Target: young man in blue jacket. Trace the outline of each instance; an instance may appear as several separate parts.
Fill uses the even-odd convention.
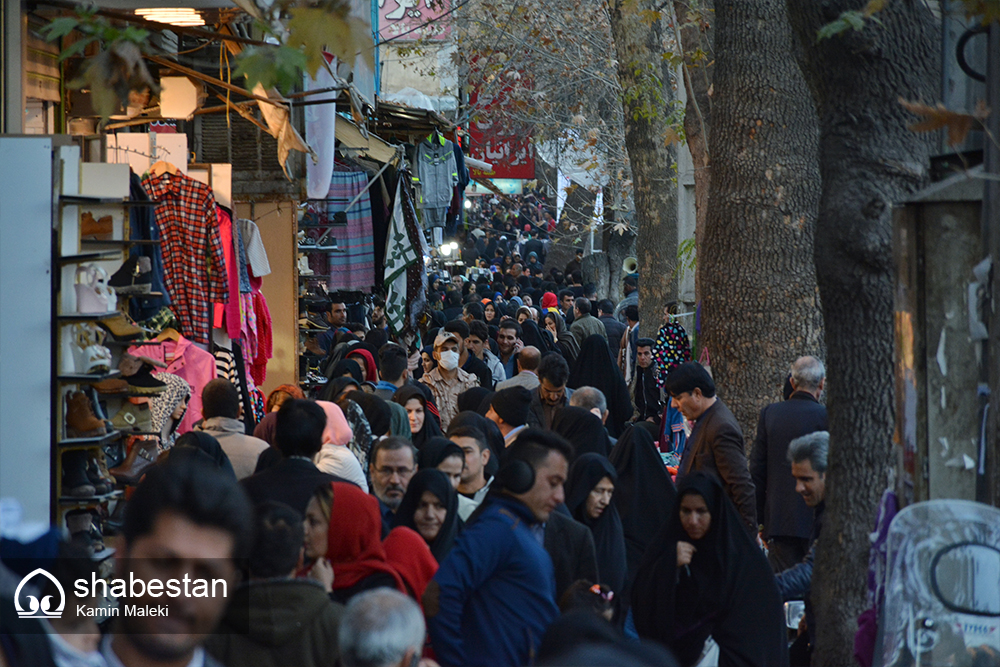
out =
[[[428,629],[437,658],[444,667],[516,667],[530,663],[548,625],[560,615],[555,598],[555,582],[552,562],[544,548],[544,523],[564,499],[563,488],[573,447],[555,433],[528,428],[505,453],[505,460],[481,513],[465,528],[425,592],[423,603],[428,622]]]

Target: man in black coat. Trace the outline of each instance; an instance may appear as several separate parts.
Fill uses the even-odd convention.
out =
[[[338,481],[349,481],[320,471],[312,461],[322,446],[323,433],[326,425],[326,415],[322,407],[312,401],[292,399],[285,402],[279,410],[275,430],[275,442],[279,451],[271,448],[261,453],[256,473],[242,480],[241,484],[255,506],[267,501],[279,501],[304,515],[307,506],[315,491],[320,485]],[[265,469],[262,459],[278,460]]]
[[[748,469],[743,434],[738,422],[726,405],[717,397],[714,382],[706,369],[696,362],[686,362],[674,368],[667,376],[664,389],[671,395],[671,404],[687,419],[695,423],[682,457],[677,477],[677,482],[690,473],[701,470],[709,472],[719,477],[729,497],[739,512],[750,535],[756,536],[758,531],[756,515],[755,488]]]
[[[532,252],[536,253],[539,264],[545,265],[544,264],[546,257],[544,244],[538,239],[538,234],[534,232],[528,235],[528,239],[524,244],[523,253],[525,258]]]
[[[575,581],[582,579],[595,583],[599,582],[599,577],[595,545],[591,531],[585,526],[558,510],[551,513],[544,529],[544,548],[552,560],[554,566],[556,589],[555,600],[557,604],[564,593]]]
[[[818,401],[825,384],[825,369],[822,361],[810,356],[804,356],[795,361],[791,370],[792,395],[788,400],[766,406],[761,410],[756,437],[750,456],[750,470],[756,490],[757,517],[763,524],[762,538],[767,541],[769,548],[769,560],[775,572],[780,572],[802,561],[808,548],[813,529],[813,512],[796,491],[787,455],[789,444],[792,440],[807,434],[828,429],[827,408]]]
[[[616,356],[622,337],[626,330],[626,325],[618,321],[614,316],[614,305],[610,299],[604,299],[599,301],[597,305],[599,320],[604,324],[613,357]]]

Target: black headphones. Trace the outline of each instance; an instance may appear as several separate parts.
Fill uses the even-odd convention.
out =
[[[497,476],[502,488],[514,494],[522,494],[527,492],[534,486],[535,480],[535,470],[528,462],[520,459],[512,459],[505,463],[498,471]]]

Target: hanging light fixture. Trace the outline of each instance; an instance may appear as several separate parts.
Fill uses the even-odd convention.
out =
[[[155,7],[153,8],[141,8],[135,10],[135,14],[147,20],[179,26],[204,26],[205,22],[201,15],[193,8],[177,7]]]

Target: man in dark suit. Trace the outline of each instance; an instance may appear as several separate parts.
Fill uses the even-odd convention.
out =
[[[789,444],[792,440],[814,432],[828,430],[827,410],[818,400],[825,385],[825,369],[823,363],[814,357],[807,356],[796,359],[791,370],[792,394],[788,400],[766,406],[761,410],[756,437],[750,456],[750,471],[756,490],[756,507],[758,519],[763,523],[762,538],[767,541],[769,548],[769,560],[775,572],[781,572],[802,561],[807,551],[813,530],[813,512],[795,490],[795,482],[787,456]]]
[[[617,349],[620,345],[622,337],[626,330],[626,326],[614,317],[614,305],[610,299],[602,299],[597,304],[599,320],[604,324],[607,335],[613,356],[617,354]]]
[[[326,415],[322,408],[313,401],[292,399],[285,402],[278,411],[275,430],[275,442],[280,453],[270,449],[263,452],[259,458],[281,459],[265,469],[259,461],[256,473],[244,479],[241,483],[255,506],[267,501],[276,501],[284,503],[303,515],[314,492],[320,485],[336,481],[349,481],[320,471],[312,461],[322,447],[323,433],[326,426]]]
[[[544,244],[539,240],[536,233],[531,233],[528,235],[528,239],[524,244],[524,257],[527,258],[530,253],[534,252],[538,260],[539,264],[544,264],[546,257]]]
[[[584,579],[593,582],[599,582],[599,577],[595,545],[591,531],[585,526],[557,509],[551,513],[544,527],[544,548],[552,560],[554,569],[556,586],[555,599],[557,603],[568,588],[577,580]]]
[[[674,368],[666,377],[665,388],[671,397],[671,404],[687,419],[695,424],[682,455],[677,481],[693,471],[706,470],[718,476],[752,536],[757,536],[756,504],[754,484],[751,478],[745,454],[743,433],[736,419],[726,405],[717,397],[714,382],[708,372],[698,362],[686,362]]]

